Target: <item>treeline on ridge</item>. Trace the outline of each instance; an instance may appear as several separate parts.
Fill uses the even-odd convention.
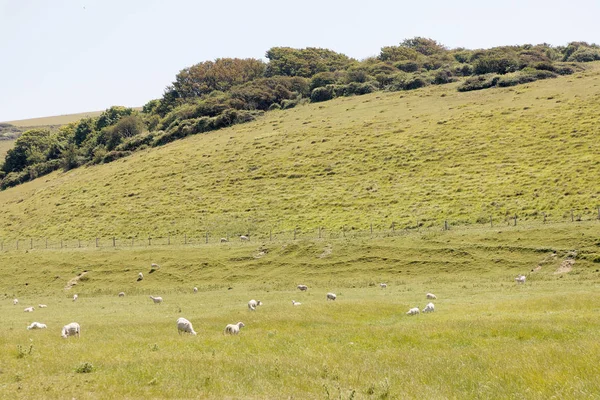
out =
[[[580,63],[600,60],[600,46],[583,42],[573,42],[565,46],[554,47],[547,44],[512,46],[473,50],[461,48],[449,49],[432,39],[417,37],[405,40],[398,45],[383,47],[378,56],[359,61],[327,49],[315,48],[295,49],[287,47],[274,47],[266,52],[267,62],[256,59],[223,58],[202,62],[181,70],[164,92],[162,98],[149,101],[141,111],[123,107],[111,107],[95,118],[85,118],[55,130],[35,129],[24,132],[8,152],[0,169],[0,189],[11,187],[61,168],[67,170],[84,165],[110,162],[144,148],[162,145],[186,136],[210,131],[253,120],[266,111],[292,108],[302,103],[326,101],[341,96],[361,95],[378,91],[400,91],[459,81],[458,91],[465,91],[508,86],[571,74],[582,68]]]

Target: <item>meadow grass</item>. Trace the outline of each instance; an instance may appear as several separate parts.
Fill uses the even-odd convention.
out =
[[[92,112],[87,112],[54,116],[43,117],[24,119],[20,120],[6,121],[3,122],[19,127],[33,128],[38,127],[56,126],[65,125],[69,123],[78,121],[83,118],[90,117],[97,117],[104,111],[94,111]]]
[[[221,245],[101,249],[76,249],[2,252],[0,260],[0,316],[0,398],[314,398],[533,398],[596,398],[600,392],[600,356],[598,310],[600,275],[600,223],[550,225],[533,229],[517,227],[494,231],[442,232],[411,236],[370,239],[306,240],[291,242],[228,243]],[[435,313],[410,317],[404,314],[411,306],[425,307],[427,291],[437,294]],[[60,339],[60,327],[75,320],[82,325],[82,338]],[[190,320],[199,336],[178,336],[175,322],[180,315]],[[241,321],[247,324],[238,337],[223,336],[224,325]],[[556,273],[563,260],[574,257],[575,264],[569,273]],[[26,331],[26,326],[35,320],[48,324],[48,330]],[[22,308],[44,302],[49,307],[25,314]],[[245,304],[253,298],[265,303],[252,313]],[[63,288],[72,278],[88,271],[72,289]],[[519,285],[513,281],[518,272],[527,274],[527,284]],[[164,303],[156,306],[147,296],[162,295]],[[324,299],[330,290],[339,295],[335,303]],[[150,275],[150,262],[160,263],[161,268]],[[298,292],[296,284],[308,284],[309,292]],[[135,281],[139,271],[146,273],[143,281]],[[19,297],[20,305],[12,306],[12,297]],[[379,282],[388,282],[388,289],[379,289]],[[71,300],[73,293],[80,294],[77,303]],[[293,307],[290,300],[300,301],[302,306]],[[116,297],[119,291],[127,292],[124,298]]]

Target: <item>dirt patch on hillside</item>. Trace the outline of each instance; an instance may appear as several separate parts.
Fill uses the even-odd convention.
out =
[[[319,255],[319,258],[323,258],[329,256],[332,252],[332,247],[333,246],[329,245],[328,246],[324,248],[323,253]]]
[[[73,286],[77,285],[80,279],[88,273],[87,271],[84,271],[77,276],[71,279],[64,288],[66,290],[70,290]]]
[[[559,267],[555,273],[554,271],[555,276],[557,274],[567,273],[571,271],[576,260],[572,259],[567,259],[563,261]]]

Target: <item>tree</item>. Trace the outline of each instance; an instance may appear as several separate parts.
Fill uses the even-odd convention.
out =
[[[411,39],[406,39],[402,42],[400,46],[412,49],[426,56],[430,56],[436,54],[446,52],[447,48],[441,44],[436,41],[432,39],[420,37],[415,37]]]
[[[7,173],[21,171],[28,166],[36,163],[40,163],[46,160],[47,153],[54,140],[49,130],[45,129],[33,129],[25,132],[16,140],[13,148],[8,151],[5,160],[3,167],[3,171]]]
[[[74,133],[74,143],[78,146],[82,144],[86,139],[94,130],[96,125],[96,121],[89,117],[88,118],[84,118],[79,121],[75,128]]]
[[[338,70],[343,70],[356,61],[343,54],[328,49],[316,48],[295,49],[288,47],[274,47],[266,52],[266,58],[269,59],[265,75],[269,77],[280,75],[287,76],[297,76],[309,78],[320,72],[332,72]]]
[[[134,109],[121,106],[113,106],[103,112],[98,118],[96,122],[96,130],[100,131],[104,128],[117,123],[122,117],[134,114]]]

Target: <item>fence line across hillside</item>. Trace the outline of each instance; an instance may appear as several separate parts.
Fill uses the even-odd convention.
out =
[[[319,227],[306,229],[296,228],[292,230],[278,231],[265,231],[228,233],[206,232],[201,235],[191,235],[183,234],[152,237],[141,237],[132,235],[127,237],[113,236],[109,237],[75,238],[0,238],[0,251],[25,250],[92,248],[113,248],[165,246],[197,246],[221,244],[235,244],[239,245],[252,244],[259,242],[288,242],[298,240],[325,240],[393,237],[409,235],[435,233],[450,231],[488,231],[493,229],[530,228],[541,226],[560,224],[571,224],[600,223],[600,207],[593,213],[577,213],[573,211],[563,213],[563,218],[551,220],[546,213],[541,213],[540,219],[520,221],[518,216],[504,216],[496,219],[492,216],[484,223],[484,219],[480,217],[479,223],[458,225],[446,220],[435,226],[421,226],[417,220],[413,225],[402,227],[394,222],[384,227],[371,224],[361,229],[346,226],[336,229],[329,229],[325,227]]]

